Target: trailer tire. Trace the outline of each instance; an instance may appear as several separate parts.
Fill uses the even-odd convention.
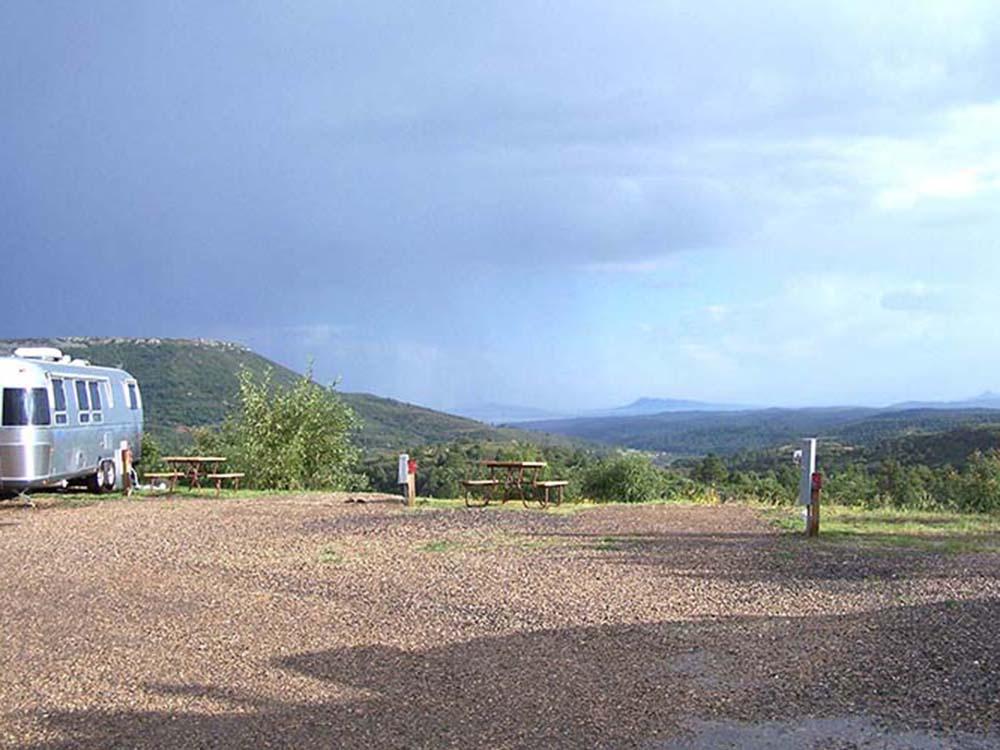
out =
[[[117,479],[116,467],[114,461],[106,459],[99,464],[98,473],[98,482],[101,493],[107,493],[113,491],[115,487]]]
[[[113,490],[116,482],[116,468],[114,462],[106,459],[100,462],[95,473],[87,477],[87,487],[90,492],[96,494],[103,494]]]

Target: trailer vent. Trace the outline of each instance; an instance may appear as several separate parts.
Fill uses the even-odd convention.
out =
[[[15,349],[14,356],[26,359],[33,359],[49,361],[58,361],[63,359],[63,354],[60,349],[52,347],[20,347]]]

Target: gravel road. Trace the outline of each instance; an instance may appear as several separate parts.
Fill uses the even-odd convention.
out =
[[[340,495],[243,500],[177,499],[105,502],[81,508],[0,509],[0,745],[15,747],[313,747],[336,748],[490,747],[494,748],[923,747],[1000,748],[1000,555],[854,551],[779,533],[745,507],[615,506],[572,513],[466,509],[407,510],[391,502],[346,503]]]

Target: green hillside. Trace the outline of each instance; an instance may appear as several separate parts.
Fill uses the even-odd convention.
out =
[[[977,452],[983,453],[1000,450],[1000,425],[974,425],[960,427],[946,431],[926,433],[916,432],[895,437],[878,443],[863,452],[863,457],[873,464],[889,458],[907,465],[919,464],[937,468],[944,466],[962,467],[967,461],[969,456]]]
[[[888,439],[913,434],[933,433],[976,425],[1000,424],[1000,410],[943,409],[881,410],[866,408],[847,407],[843,408],[773,409],[733,412],[686,412],[626,417],[600,417],[520,423],[519,428],[534,429],[604,444],[665,453],[677,457],[688,457],[714,453],[728,455],[766,450],[790,444],[805,436],[813,436],[850,446],[871,446]]]
[[[86,359],[93,363],[124,368],[136,377],[142,389],[147,431],[167,448],[184,446],[189,441],[191,428],[220,423],[236,402],[239,371],[246,369],[260,376],[270,369],[276,382],[286,384],[298,377],[296,373],[237,344],[206,340],[101,338],[71,338],[0,340],[0,353],[9,353],[19,346],[54,346],[75,357]],[[364,393],[341,393],[342,397],[355,411],[363,423],[356,440],[365,448],[371,450],[392,450],[418,445],[456,440],[503,441],[525,436],[520,431],[496,429],[475,421]]]

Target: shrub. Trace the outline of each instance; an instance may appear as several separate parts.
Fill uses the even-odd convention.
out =
[[[725,481],[729,477],[729,473],[723,461],[716,454],[708,453],[698,464],[693,471],[692,476],[695,480],[714,487],[718,484]]]
[[[878,495],[878,488],[876,480],[862,466],[851,464],[835,472],[831,472],[825,480],[822,497],[822,501],[837,504],[851,506],[870,506],[877,503]]]
[[[653,466],[649,459],[638,455],[631,455],[602,460],[588,468],[584,474],[583,487],[583,495],[599,501],[632,503],[662,499],[672,495],[672,491],[678,491],[679,487],[672,486],[664,471]]]
[[[239,403],[235,413],[225,422],[220,430],[201,430],[196,435],[196,442],[200,450],[227,455],[230,467],[245,473],[247,486],[263,489],[356,489],[365,486],[365,478],[356,471],[359,455],[351,440],[351,434],[358,424],[352,410],[340,400],[333,387],[320,386],[312,380],[310,371],[290,387],[275,387],[269,372],[259,379],[245,369],[240,376]]]
[[[159,445],[155,439],[147,433],[143,433],[141,438],[140,457],[136,463],[144,472],[161,470],[163,468],[162,455]]]
[[[750,500],[761,503],[773,505],[788,504],[795,500],[795,490],[790,490],[780,477],[772,473],[758,474],[754,472],[734,472],[730,473],[726,483],[723,488],[722,498],[726,501]]]
[[[959,495],[960,511],[989,512],[1000,509],[1000,453],[992,449],[986,453],[976,451],[969,459],[968,465],[962,475],[961,488]]]

